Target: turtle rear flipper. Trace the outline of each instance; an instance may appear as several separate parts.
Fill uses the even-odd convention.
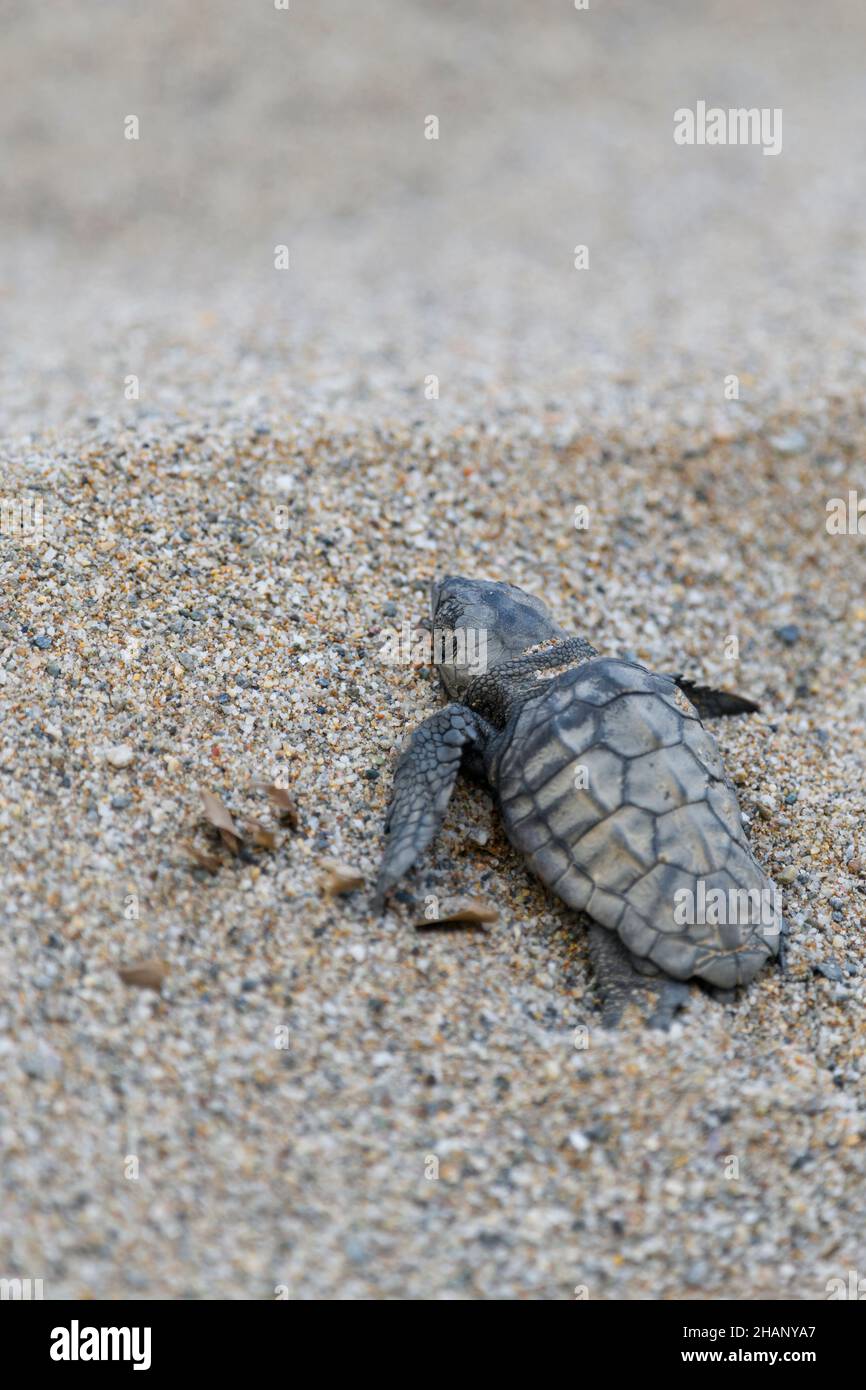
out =
[[[651,963],[630,953],[615,932],[592,921],[589,931],[589,953],[601,1006],[602,1025],[605,1029],[618,1027],[627,1006],[634,1005],[649,1027],[667,1032],[676,1014],[687,1001],[691,992],[690,985],[661,974]]]

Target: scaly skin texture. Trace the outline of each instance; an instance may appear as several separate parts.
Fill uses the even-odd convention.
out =
[[[483,720],[475,717],[470,709],[460,704],[450,704],[426,721],[415,731],[409,746],[396,765],[392,798],[384,828],[389,835],[388,853],[379,876],[373,906],[379,911],[387,892],[436,835],[459,772],[464,748],[478,739]]]
[[[511,719],[497,744],[495,781],[506,831],[537,875],[567,903],[618,934],[632,955],[647,959],[678,980],[696,976],[724,989],[748,982],[778,947],[778,932],[768,939],[759,923],[679,924],[674,915],[678,892],[686,891],[697,904],[700,880],[710,889],[770,890],[771,886],[753,857],[745,837],[734,792],[725,779],[716,743],[673,681],[624,661],[592,660],[554,678],[542,694],[526,702]]]
[[[511,585],[449,577],[433,588],[433,625],[482,629],[496,658],[483,675],[454,665],[439,668],[454,702],[418,726],[398,764],[388,822],[390,838],[377,882],[377,904],[430,843],[441,822],[461,761],[484,773],[499,802],[507,834],[539,878],[565,902],[620,938],[624,952],[595,949],[598,974],[609,986],[619,971],[620,998],[644,986],[646,972],[661,971],[679,981],[696,976],[723,990],[748,982],[780,949],[780,919],[765,915],[774,888],[753,857],[745,836],[734,789],[725,776],[717,746],[684,690],[711,716],[755,710],[752,701],[651,672],[633,662],[602,658],[584,638],[568,635],[549,619],[543,604]],[[723,913],[700,912],[701,898],[717,890],[725,894]]]

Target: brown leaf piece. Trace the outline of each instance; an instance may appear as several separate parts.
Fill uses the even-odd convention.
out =
[[[499,917],[497,908],[482,897],[451,899],[443,901],[436,916],[425,917],[413,923],[417,928],[462,925],[483,927],[487,924],[497,922]]]
[[[156,957],[146,959],[129,966],[119,967],[117,973],[124,984],[135,987],[152,989],[159,992],[165,979],[169,972],[169,968],[165,962]]]
[[[220,859],[215,855],[211,854],[197,846],[194,842],[188,839],[180,841],[180,845],[197,866],[205,869],[212,873],[216,873],[221,865]]]
[[[299,822],[299,814],[297,806],[287,789],[276,784],[262,781],[257,781],[252,784],[254,790],[265,793],[278,820],[286,824],[292,829],[296,829]]]
[[[277,839],[273,831],[256,821],[248,820],[245,824],[248,835],[253,844],[258,847],[273,850],[277,849]]]
[[[322,889],[326,896],[332,896],[350,893],[362,887],[364,883],[364,876],[359,870],[338,860],[326,859],[321,862],[325,872],[320,881]]]
[[[207,820],[218,830],[224,843],[236,856],[240,848],[241,836],[233,821],[231,814],[219,798],[215,794],[200,787],[201,795]]]

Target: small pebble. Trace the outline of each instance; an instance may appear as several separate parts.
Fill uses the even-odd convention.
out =
[[[840,967],[836,964],[832,962],[815,962],[813,968],[815,972],[819,973],[831,981],[838,982],[843,980],[843,973]]]
[[[55,1080],[61,1075],[63,1068],[62,1060],[55,1051],[46,1045],[41,1045],[39,1049],[22,1057],[20,1063],[21,1068],[27,1076],[34,1080]]]
[[[770,438],[770,443],[777,452],[783,455],[794,455],[802,452],[808,447],[808,441],[804,433],[798,430],[790,430]]]
[[[122,769],[128,767],[134,761],[135,755],[133,748],[127,744],[121,744],[110,747],[106,753],[106,761],[113,767],[117,769]]]

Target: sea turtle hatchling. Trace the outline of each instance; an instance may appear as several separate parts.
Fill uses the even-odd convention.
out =
[[[585,911],[593,921],[589,945],[607,1022],[615,1022],[629,998],[654,1006],[653,1021],[665,1025],[687,991],[682,982],[693,976],[724,990],[750,982],[767,960],[780,955],[783,928],[775,890],[750,851],[733,787],[725,776],[716,742],[699,718],[750,712],[758,707],[738,696],[695,686],[683,678],[655,674],[634,661],[601,657],[589,642],[555,625],[542,602],[511,584],[449,576],[432,586],[432,619],[441,681],[452,702],[417,726],[398,762],[386,825],[388,840],[377,882],[375,905],[381,910],[386,895],[437,834],[460,768],[485,781],[498,801],[507,834],[539,878],[571,908]],[[486,643],[486,663],[476,659]]]

